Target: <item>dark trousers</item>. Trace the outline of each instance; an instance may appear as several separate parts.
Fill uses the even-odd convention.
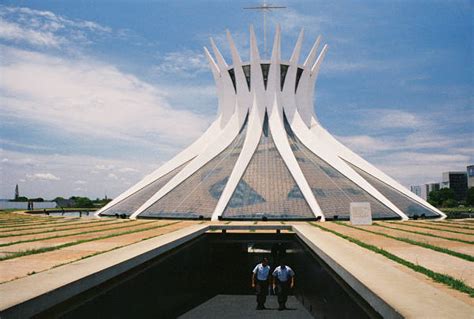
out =
[[[266,297],[268,293],[268,280],[263,281],[261,280],[257,280],[256,283],[256,292],[257,304],[259,307],[263,307],[266,301]]]
[[[285,308],[288,297],[288,295],[290,291],[290,281],[283,282],[279,281],[278,280],[276,287],[276,292],[278,299],[279,307],[281,308]]]

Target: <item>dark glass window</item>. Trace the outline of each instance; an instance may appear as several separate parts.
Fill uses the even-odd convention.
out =
[[[236,91],[236,81],[234,69],[229,69],[228,71],[232,81],[234,87],[235,93]]]
[[[298,68],[297,71],[296,79],[295,88],[295,93],[296,93],[299,83],[301,76],[303,72],[303,69],[302,68]]]
[[[186,166],[188,162],[175,169],[161,177],[155,181],[147,185],[142,188],[106,210],[99,215],[104,216],[113,216],[116,214],[124,214],[128,216],[132,214],[142,205],[149,199],[157,192],[180,171]]]
[[[251,66],[249,65],[246,65],[242,66],[243,70],[247,83],[249,90],[251,89]]]
[[[275,146],[272,136],[268,126],[268,117],[266,113],[264,121],[263,130],[259,144],[239,183],[222,215],[224,219],[261,219],[265,217],[269,219],[314,219],[315,217],[305,199],[301,194],[300,190]]]
[[[283,90],[285,80],[288,70],[289,66],[287,65],[280,65],[280,71],[281,69],[280,76],[280,82],[281,90]]]
[[[360,175],[383,195],[402,211],[408,216],[412,218],[416,215],[419,217],[423,216],[428,217],[437,217],[441,216],[437,213],[418,203],[414,200],[388,185],[363,170],[348,162],[345,162],[349,165]]]
[[[265,89],[267,88],[268,74],[269,74],[270,64],[261,64],[262,73],[263,77],[264,85]]]
[[[337,215],[339,219],[350,219],[350,202],[370,202],[373,219],[400,219],[399,215],[394,212],[373,197],[341,173],[320,158],[305,146],[294,134],[289,125],[285,116],[284,118],[286,131],[295,156],[298,159],[298,163],[324,215],[328,219],[333,219]]]
[[[221,194],[238,158],[245,139],[247,118],[245,123],[240,131],[240,133],[228,147],[185,180],[139,215],[139,217],[150,218],[185,218],[196,219],[202,217],[207,219],[211,218]]]

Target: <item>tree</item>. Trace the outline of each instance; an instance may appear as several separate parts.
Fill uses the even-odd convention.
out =
[[[454,200],[454,191],[451,189],[447,188],[443,188],[443,189],[431,191],[428,196],[428,202],[433,205],[438,207],[444,204],[445,201],[450,200]]]
[[[13,201],[23,202],[27,202],[28,200],[28,198],[24,196],[20,196],[14,200]]]
[[[452,199],[448,199],[444,201],[443,200],[442,206],[448,208],[452,208],[457,206],[458,204],[456,200]]]
[[[93,202],[88,198],[86,197],[76,197],[74,198],[76,206],[76,207],[81,208],[93,208],[94,206]]]
[[[472,187],[468,189],[467,195],[466,204],[470,206],[474,206],[474,187]]]

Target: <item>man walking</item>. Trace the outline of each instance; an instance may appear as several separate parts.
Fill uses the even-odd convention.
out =
[[[273,288],[278,297],[279,311],[286,309],[286,302],[290,291],[294,286],[294,281],[295,275],[294,271],[281,260],[279,266],[274,270],[273,274]]]
[[[268,290],[270,267],[268,264],[268,260],[265,256],[260,263],[254,268],[252,276],[252,288],[256,289],[257,303],[257,310],[261,310],[265,309],[265,303]]]

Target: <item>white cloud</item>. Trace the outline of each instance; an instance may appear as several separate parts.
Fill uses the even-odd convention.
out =
[[[432,181],[440,181],[442,172],[453,170],[465,170],[467,165],[471,164],[474,160],[473,144],[474,140],[470,132],[451,134],[445,134],[443,124],[452,128],[452,124],[446,124],[444,117],[431,113],[418,114],[405,111],[386,109],[375,109],[371,110],[362,110],[364,117],[355,124],[362,127],[366,131],[370,131],[370,135],[337,136],[343,143],[391,176],[398,180],[406,186],[426,183]]]
[[[77,180],[73,183],[82,185],[84,184],[87,184],[87,182],[82,180]]]
[[[115,168],[115,166],[110,164],[109,165],[99,164],[95,166],[95,169],[102,170],[110,170]]]
[[[307,32],[312,33],[320,32],[322,24],[333,24],[330,18],[324,15],[307,15],[290,8],[282,10],[275,10],[269,17],[270,25],[275,25],[279,23],[284,33],[294,35],[300,32],[301,28],[304,27]]]
[[[466,166],[472,163],[473,157],[459,154],[439,153],[426,153],[413,151],[411,152],[403,152],[391,154],[388,156],[382,156],[375,158],[373,162],[386,173],[392,176],[406,186],[423,184],[430,182],[440,182],[442,177],[442,172],[457,170],[462,171],[466,171]]]
[[[110,173],[106,176],[110,179],[112,179],[117,180],[118,178],[118,176],[112,173]]]
[[[27,174],[26,177],[31,180],[35,180],[35,179],[39,180],[52,181],[59,181],[60,179],[60,178],[50,173],[37,173],[33,174]]]
[[[60,196],[67,198],[74,195],[78,187],[83,189],[83,195],[93,198],[106,194],[112,198],[125,190],[129,185],[138,182],[142,174],[127,174],[127,185],[119,182],[118,171],[110,170],[96,170],[95,166],[110,167],[134,167],[137,163],[133,160],[110,159],[92,156],[74,154],[70,155],[29,153],[5,150],[0,150],[1,155],[10,160],[1,164],[0,198],[9,198],[16,184],[19,184],[21,193],[28,197],[54,198]],[[141,160],[139,169],[147,174],[160,166],[160,162]],[[45,174],[50,174],[55,177],[47,176],[50,180],[44,180]],[[25,159],[29,159],[29,165],[25,165]],[[109,173],[114,175],[118,178],[108,177]],[[54,177],[61,178],[54,181]],[[34,176],[39,173],[44,175]],[[34,163],[30,158],[34,157]],[[82,181],[88,183],[83,185]]]
[[[364,129],[364,131],[376,132],[380,134],[387,134],[387,129],[394,130],[406,129],[413,132],[422,132],[437,131],[441,125],[436,123],[441,119],[433,113],[418,113],[404,110],[400,107],[392,108],[368,108],[356,106],[357,110],[354,115],[358,117],[352,120],[356,126]],[[415,109],[419,110],[419,108],[412,108],[409,109]],[[404,109],[408,109],[406,106]],[[391,131],[389,134],[392,135]]]
[[[469,135],[459,135],[453,136],[445,135],[430,131],[421,131],[405,135],[399,133],[395,135],[378,135],[373,136],[369,135],[337,136],[345,145],[361,154],[366,154],[370,155],[385,152],[392,154],[398,152],[414,151],[421,152],[429,152],[438,151],[438,154],[453,154],[474,155],[471,147],[466,146],[465,141],[469,140]]]
[[[134,168],[126,167],[119,169],[119,172],[125,173],[129,173],[138,172],[140,171]]]
[[[323,63],[321,70],[321,74],[330,73],[343,73],[359,71],[363,70],[380,71],[390,70],[393,66],[393,63],[389,63],[388,61],[362,60],[364,59],[358,60],[348,61],[346,56],[343,60],[339,60],[337,56]]]
[[[0,38],[3,39],[13,41],[22,41],[27,42],[31,44],[39,46],[56,47],[59,45],[60,40],[50,32],[43,32],[31,29],[27,29],[23,28],[17,24],[8,22],[0,19]]]
[[[88,34],[92,33],[95,37],[112,32],[110,28],[102,26],[92,21],[80,20],[72,20],[53,13],[49,11],[43,11],[22,7],[10,7],[0,6],[0,39],[17,42],[26,43],[33,46],[42,47],[58,48],[63,45],[79,44],[84,44],[90,42]]]
[[[6,139],[0,138],[0,144],[5,145],[30,149],[35,150],[52,150],[52,148],[47,146],[43,146],[30,144],[20,143]]]
[[[208,72],[208,63],[203,53],[190,50],[181,50],[183,51],[170,52],[163,55],[164,56],[159,56],[159,63],[152,68],[154,72],[156,72],[158,76],[166,74],[188,78],[196,77],[204,72]]]
[[[209,123],[209,119],[186,110],[173,109],[163,96],[167,95],[158,88],[140,80],[133,75],[124,73],[111,65],[84,58],[75,60],[60,58],[38,53],[3,47],[3,59],[0,69],[3,78],[9,81],[0,81],[0,92],[3,96],[0,109],[5,116],[15,117],[22,120],[30,120],[49,125],[55,129],[64,130],[84,136],[103,137],[118,139],[156,146],[157,140],[179,148],[193,140],[202,133]]]
[[[356,150],[361,154],[370,154],[381,151],[386,150],[391,148],[391,145],[385,141],[366,135],[356,135],[352,136],[338,136],[337,138],[342,141],[342,143],[346,145],[350,148]]]
[[[411,113],[403,111],[397,110],[372,110],[372,117],[376,117],[377,121],[371,123],[376,126],[382,128],[419,128],[428,124],[426,119],[422,118],[418,115]]]
[[[462,135],[454,136],[445,136],[434,133],[430,131],[426,132],[423,131],[405,136],[392,136],[388,135],[375,137],[366,135],[337,137],[344,144],[370,162],[374,164],[386,173],[392,176],[406,186],[422,184],[433,181],[440,181],[442,172],[456,170],[465,170],[467,165],[471,164],[474,160],[474,153],[470,147],[464,143],[470,138]]]

